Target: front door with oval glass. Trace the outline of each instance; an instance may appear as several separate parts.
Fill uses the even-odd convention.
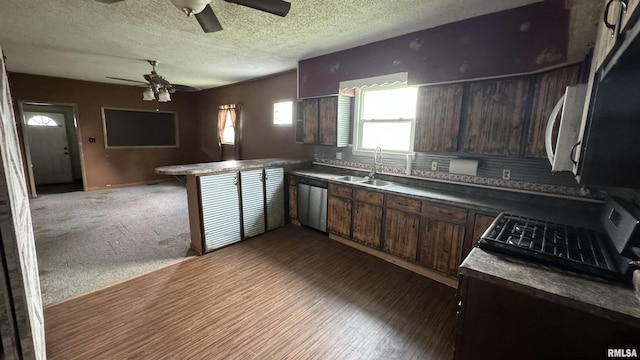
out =
[[[34,181],[37,185],[48,184],[69,183],[73,182],[73,177],[70,152],[64,115],[59,113],[31,112],[24,112],[25,119]]]

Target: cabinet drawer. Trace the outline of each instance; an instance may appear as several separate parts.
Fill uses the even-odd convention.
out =
[[[352,196],[353,189],[351,187],[329,183],[328,188],[328,193],[331,195],[343,197],[351,198]]]
[[[456,222],[464,223],[466,222],[468,210],[463,208],[436,203],[425,201],[425,215],[430,217],[437,218],[449,221]]]
[[[382,193],[359,189],[354,189],[354,198],[356,201],[368,203],[375,205],[383,206],[384,194]]]
[[[416,199],[405,197],[389,195],[387,201],[387,207],[408,212],[414,212],[419,213],[421,208],[421,201]]]

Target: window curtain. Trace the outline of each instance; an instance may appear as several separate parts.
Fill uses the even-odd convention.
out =
[[[220,153],[220,159],[222,159],[223,153],[223,136],[227,115],[228,114],[231,121],[232,126],[234,130],[234,140],[235,156],[238,161],[240,158],[240,144],[238,114],[239,106],[236,104],[231,104],[227,105],[222,105],[218,106],[218,137]]]

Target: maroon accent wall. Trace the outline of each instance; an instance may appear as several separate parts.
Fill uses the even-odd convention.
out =
[[[569,11],[564,8],[565,0],[548,0],[543,2],[497,13],[486,15],[441,26],[298,62],[299,74],[299,98],[338,94],[339,82],[400,72],[409,72],[409,84],[423,84],[474,79],[531,72],[566,62],[569,24]]]
[[[291,99],[296,100],[297,79],[296,72],[292,71],[270,77],[226,86],[202,91],[197,93],[199,114],[201,124],[199,150],[207,159],[202,161],[212,161],[219,160],[220,155],[217,140],[217,106],[227,104],[240,104],[241,136],[240,159],[251,159],[277,157],[298,158],[313,158],[313,146],[301,144],[294,142],[294,127],[272,126],[273,101]]]
[[[197,143],[193,138],[198,136],[198,121],[195,96],[190,93],[175,93],[171,95],[173,101],[159,105],[162,110],[178,112],[180,148],[105,149],[101,110],[101,106],[148,110],[155,110],[155,103],[142,101],[142,88],[32,75],[11,72],[8,77],[17,117],[18,100],[73,104],[77,106],[77,116],[82,153],[86,178],[86,187],[90,190],[168,179],[163,175],[155,174],[154,169],[159,166],[193,163],[198,162]],[[88,138],[96,138],[96,143],[90,143]]]

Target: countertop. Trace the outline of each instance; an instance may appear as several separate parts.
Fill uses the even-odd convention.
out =
[[[199,176],[217,174],[242,170],[256,169],[266,167],[286,166],[310,163],[310,160],[304,159],[270,158],[265,159],[245,160],[237,160],[190,164],[157,167],[155,170],[156,173],[164,175],[195,175]]]
[[[633,288],[604,280],[594,279],[533,263],[523,261],[499,254],[487,252],[476,247],[470,253],[460,266],[460,274],[489,282],[556,303],[580,310],[637,328],[640,327],[640,301],[634,293]]]
[[[599,230],[599,217],[602,205],[599,203],[525,194],[515,194],[504,191],[479,188],[472,188],[463,185],[449,186],[448,190],[432,186],[428,181],[416,180],[410,185],[397,183],[386,187],[375,187],[368,185],[337,180],[340,174],[329,170],[303,169],[290,172],[294,175],[318,179],[345,185],[359,186],[378,191],[392,193],[451,204],[471,208],[489,213],[509,212],[538,219],[559,222],[579,227]],[[391,176],[385,176],[384,180],[397,181]]]

